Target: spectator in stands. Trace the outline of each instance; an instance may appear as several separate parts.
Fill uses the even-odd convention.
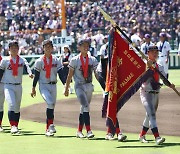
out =
[[[100,29],[109,26],[109,22],[104,22],[104,19],[98,9],[97,4],[101,6],[121,27],[125,27],[129,37],[132,30],[134,26],[139,30],[140,38],[147,33],[152,34],[152,43],[157,42],[157,35],[162,31],[160,30],[165,29],[166,33],[171,34],[171,30],[175,30],[175,38],[179,44],[179,28],[180,28],[178,20],[179,15],[179,0],[174,0],[170,1],[164,0],[159,1],[151,0],[147,1],[135,0],[104,0],[98,1],[92,4],[88,1],[83,1],[76,3],[67,3],[66,9],[67,19],[67,30],[70,34],[72,31],[77,32],[78,29],[82,32],[79,34],[84,34],[87,29],[94,29],[92,28]],[[18,37],[17,35],[18,31],[29,30],[31,34],[35,29],[36,33],[39,29],[43,30],[61,28],[61,20],[60,16],[61,12],[61,4],[50,0],[46,1],[40,0],[16,0],[16,2],[11,8],[10,4],[13,2],[9,0],[0,0],[0,16],[5,16],[7,24],[7,29],[9,29],[11,37]],[[103,33],[99,34],[92,34],[91,40],[96,40],[97,44],[97,51],[100,47],[99,44],[102,45]],[[31,38],[26,38],[30,40],[27,41],[29,45],[33,45]],[[100,40],[98,39],[100,36]]]

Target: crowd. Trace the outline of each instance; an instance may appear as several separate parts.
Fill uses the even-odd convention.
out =
[[[178,20],[180,16],[178,9],[180,5],[178,0],[158,0],[160,1],[152,0],[123,0],[119,1],[113,0],[102,0],[95,3],[92,3],[88,1],[81,0],[80,2],[76,3],[66,3],[67,27],[67,31],[69,36],[70,35],[77,40],[81,37],[82,38],[90,37],[93,41],[92,45],[98,50],[100,45],[102,45],[103,36],[107,34],[110,23],[105,21],[97,7],[97,6],[101,6],[106,12],[110,14],[113,19],[118,23],[129,36],[133,35],[135,32],[142,40],[146,33],[151,34],[153,42],[157,42],[159,33],[163,30],[167,33],[169,38],[173,39],[178,45],[180,36],[180,27]],[[54,30],[56,33],[56,29],[61,29],[61,4],[55,1],[47,0],[46,1],[40,0],[16,0],[16,4],[12,4],[12,1],[8,0],[0,0],[0,16],[5,18],[7,25],[7,30],[10,32],[5,32],[1,31],[1,38],[6,41],[8,41],[8,39],[15,38],[20,42],[21,54],[41,54],[42,50],[40,45],[44,39],[48,38],[52,35],[45,35],[47,30]],[[105,29],[105,30],[100,32],[99,29]],[[6,51],[6,45],[5,48]]]

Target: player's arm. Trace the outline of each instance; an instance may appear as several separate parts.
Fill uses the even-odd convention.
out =
[[[39,61],[37,61],[35,62],[34,75],[33,83],[32,87],[31,96],[34,97],[36,96],[36,88],[35,90],[38,81],[40,77],[40,70],[41,66],[39,65],[41,65]]]
[[[166,63],[168,63],[169,59],[170,55],[169,57],[170,51],[167,51],[167,56]]]
[[[34,97],[36,96],[36,89],[35,89],[40,76],[40,72],[36,70],[34,71],[35,75],[34,76],[32,89],[31,96]]]
[[[65,87],[64,95],[67,96],[69,95],[69,86],[71,82],[72,78],[74,74],[74,69],[70,67],[69,66],[69,71],[66,82]]]

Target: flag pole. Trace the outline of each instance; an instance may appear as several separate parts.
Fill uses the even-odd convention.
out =
[[[113,26],[119,31],[128,42],[135,51],[139,53],[142,57],[142,58],[147,60],[148,63],[148,59],[144,54],[132,41],[123,31],[116,23],[103,9],[98,6],[98,8],[103,15],[103,17],[104,17],[106,21],[110,21]],[[153,65],[151,64],[152,67],[158,72],[161,77],[163,81],[169,85],[171,85],[170,81]],[[172,89],[176,92],[179,97],[180,95],[180,94],[175,87],[172,87]]]

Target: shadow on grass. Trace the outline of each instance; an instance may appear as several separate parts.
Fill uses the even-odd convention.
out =
[[[42,136],[43,135],[44,136],[46,134],[42,133],[44,134],[40,133],[42,134],[38,133],[34,133],[34,131],[20,131],[20,133],[18,134],[12,134],[12,136]],[[4,129],[4,132],[2,133],[6,133],[9,134],[7,133],[11,134],[11,133],[10,129]],[[20,128],[19,130],[21,130]]]
[[[139,140],[130,140],[128,139],[122,142],[128,142],[126,143],[131,142],[129,143],[134,142],[139,142]],[[150,142],[154,140],[148,140]]]
[[[105,138],[99,138],[93,137],[95,138],[89,138],[89,140],[105,140]]]
[[[131,146],[119,146],[115,148],[161,148],[175,146],[180,146],[180,143],[164,143],[161,145],[149,145],[148,147],[148,142],[146,145],[138,146],[139,145],[135,146],[131,145],[133,146],[129,145]]]
[[[77,136],[53,136],[53,138],[75,138]]]
[[[10,128],[10,126],[4,126],[4,125],[1,127],[6,128]]]

